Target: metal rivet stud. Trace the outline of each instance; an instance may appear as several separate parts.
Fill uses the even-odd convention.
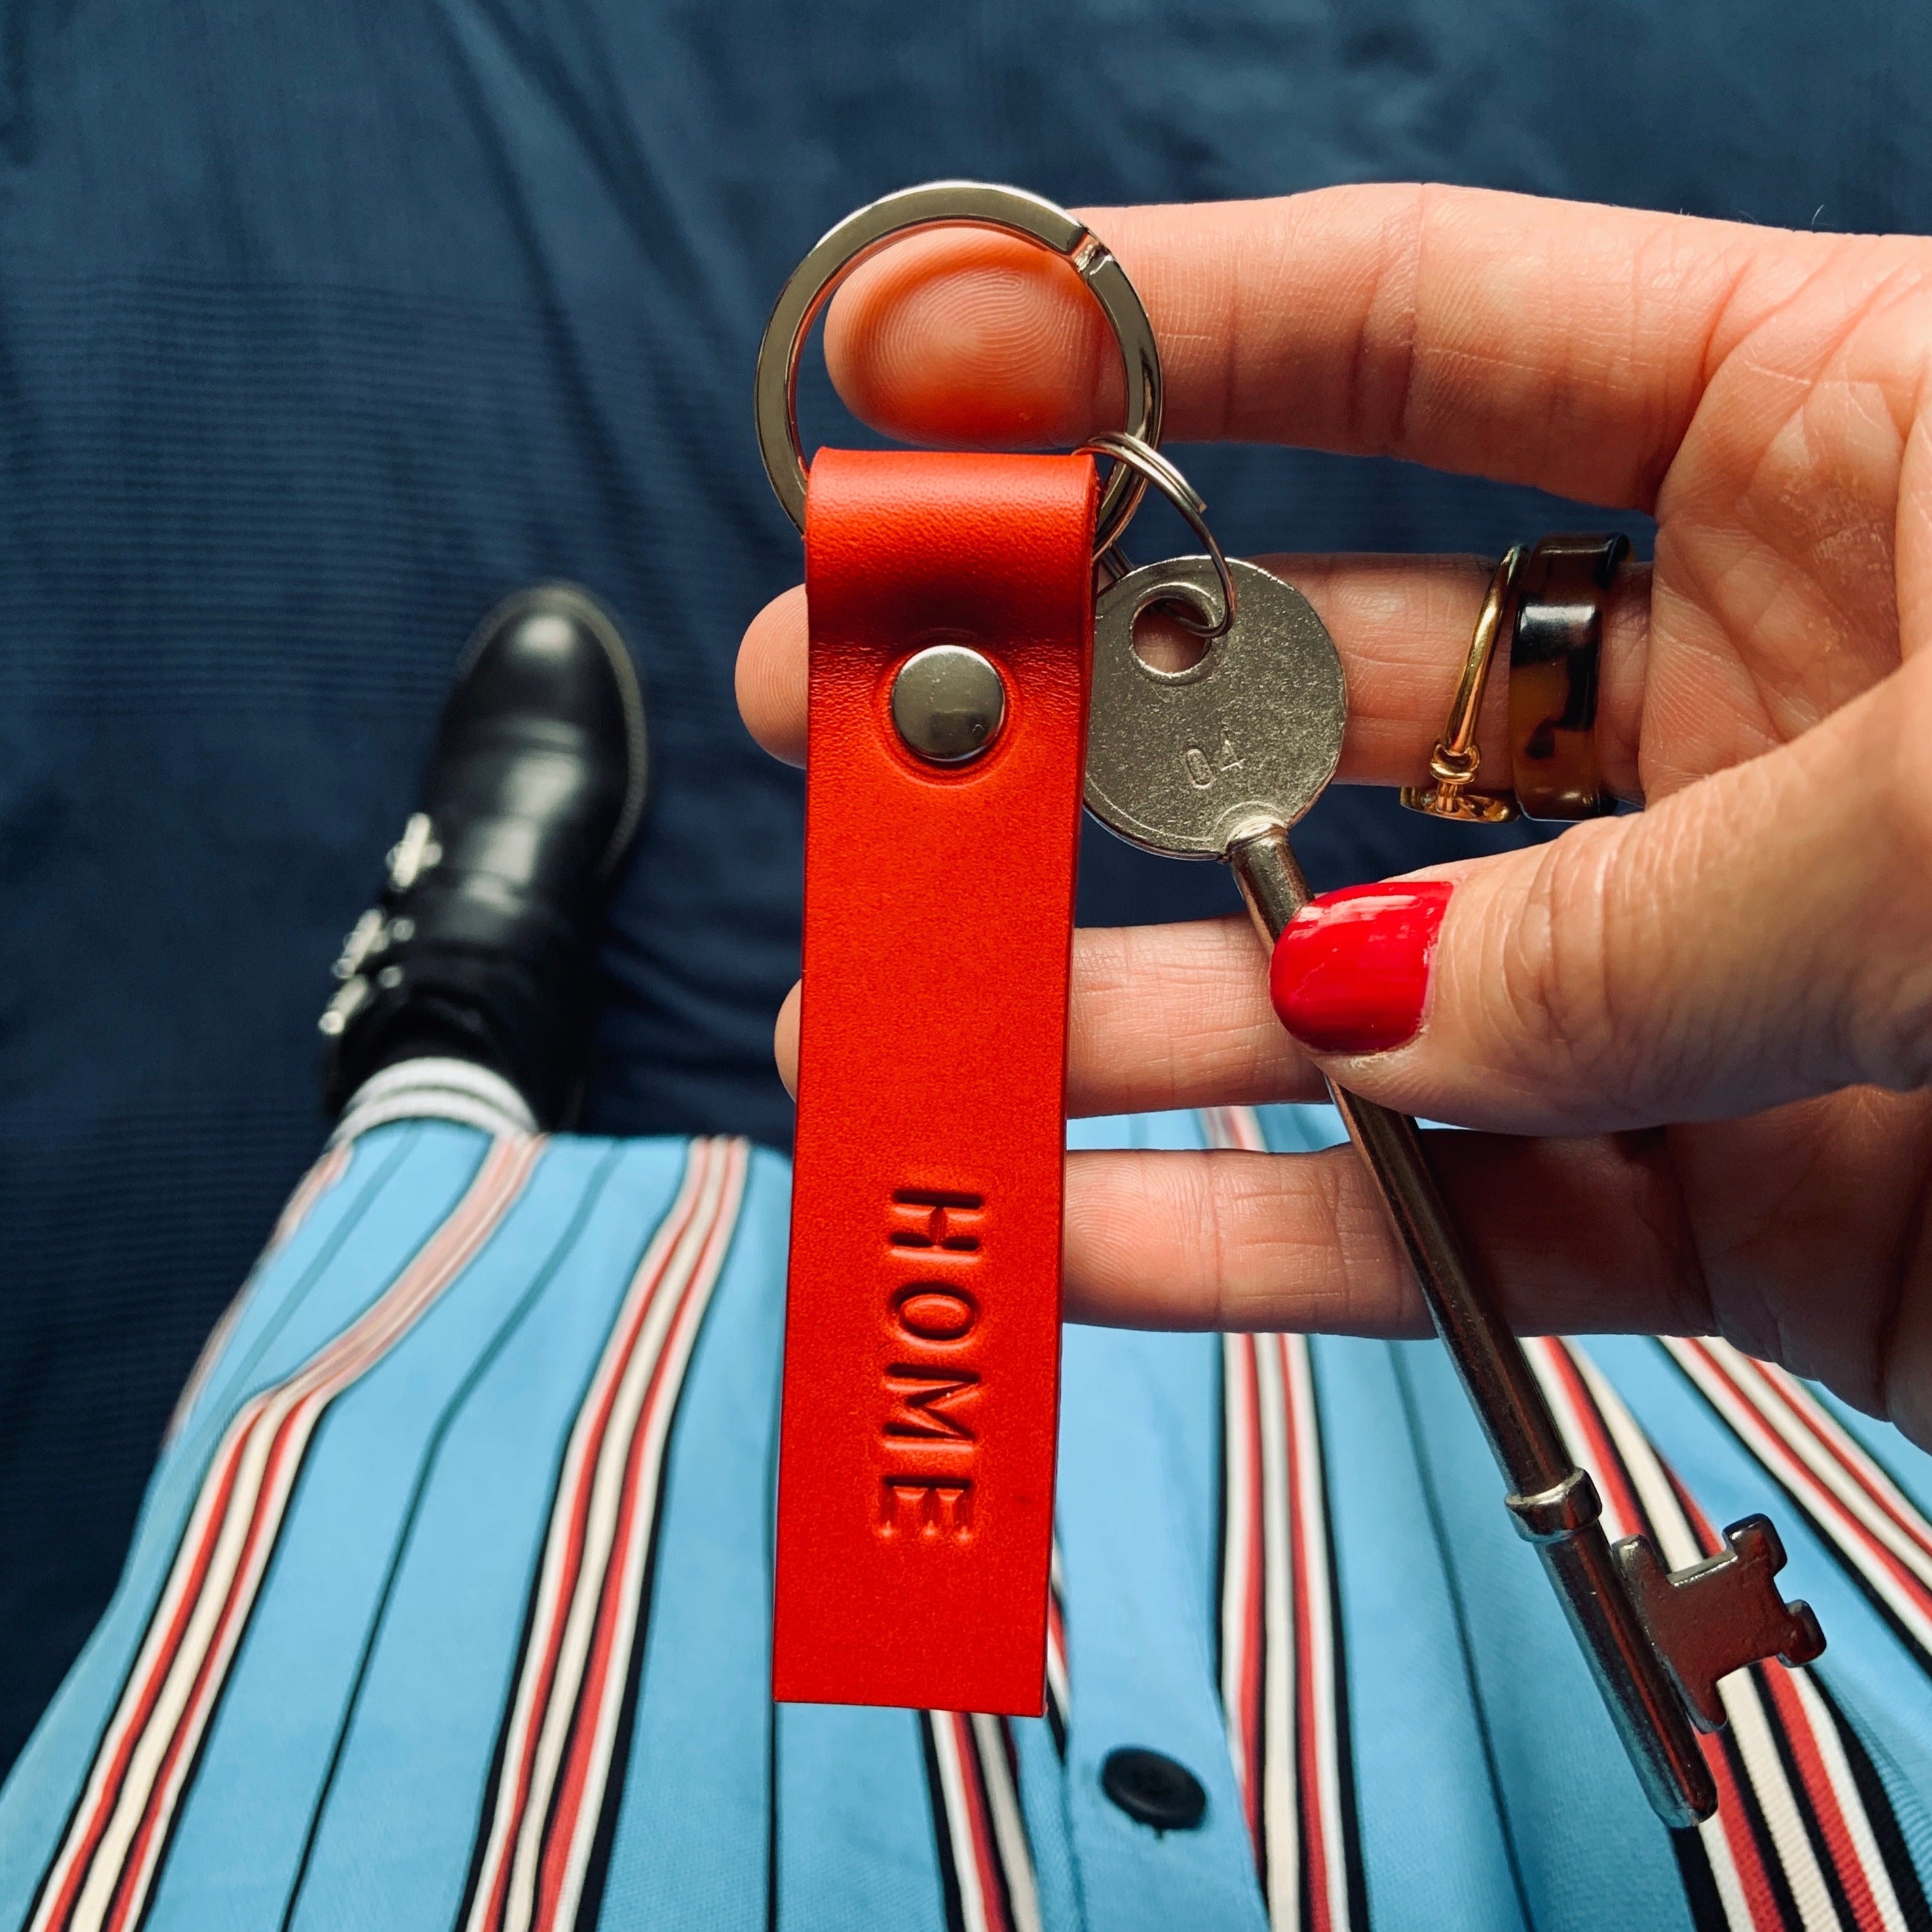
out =
[[[1159,1832],[1194,1829],[1202,1823],[1207,1807],[1206,1793],[1198,1779],[1184,1766],[1167,1756],[1143,1748],[1125,1747],[1110,1751],[1102,1765],[1101,1782],[1108,1797],[1131,1818]]]
[[[894,724],[907,747],[923,760],[940,764],[958,764],[976,758],[988,748],[1000,731],[1005,711],[1005,690],[999,671],[986,656],[966,646],[944,644],[921,650],[908,660],[896,675],[892,689],[892,706]]]

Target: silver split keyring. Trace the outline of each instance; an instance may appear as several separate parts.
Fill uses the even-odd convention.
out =
[[[1202,622],[1176,611],[1176,620],[1190,632],[1209,640],[1224,636],[1235,620],[1238,606],[1237,586],[1224,553],[1205,520],[1206,503],[1172,460],[1149,445],[1130,435],[1108,432],[1090,440],[1078,452],[1106,455],[1115,461],[1117,475],[1130,467],[1161,490],[1192,528],[1214,566],[1222,593],[1222,612],[1213,622]],[[1126,574],[1125,562],[1112,543],[1100,553],[1100,562],[1110,574]]]
[[[766,473],[787,514],[804,529],[807,475],[796,418],[797,372],[811,328],[843,276],[885,244],[912,230],[951,224],[992,229],[1028,239],[1068,261],[1094,296],[1112,327],[1122,355],[1126,380],[1128,434],[1149,451],[1159,442],[1163,397],[1157,349],[1146,311],[1125,272],[1103,243],[1070,214],[1043,197],[1011,188],[962,181],[934,182],[896,193],[862,208],[836,226],[806,255],[784,285],[764,333],[756,370],[755,407],[760,448]],[[1117,464],[1102,494],[1096,520],[1096,554],[1110,548],[1130,519],[1147,488],[1147,478],[1136,466],[1124,461]]]

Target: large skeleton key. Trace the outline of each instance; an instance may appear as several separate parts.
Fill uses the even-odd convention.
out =
[[[1537,1547],[1653,1809],[1670,1826],[1688,1826],[1713,1814],[1716,1790],[1692,1727],[1712,1731],[1724,1722],[1715,1682],[1730,1671],[1774,1655],[1793,1665],[1818,1655],[1824,1640],[1807,1605],[1784,1601],[1773,1580],[1785,1556],[1768,1521],[1754,1516],[1726,1530],[1726,1553],[1673,1574],[1642,1537],[1609,1545],[1591,1478],[1574,1465],[1521,1346],[1500,1318],[1441,1193],[1413,1120],[1330,1085],[1334,1100],[1381,1196],[1508,1486],[1506,1502],[1520,1532]],[[1098,605],[1085,796],[1088,809],[1120,836],[1154,853],[1228,862],[1265,943],[1271,945],[1310,896],[1288,836],[1335,772],[1347,709],[1342,666],[1324,626],[1300,594],[1255,566],[1229,563],[1238,596],[1232,620],[1189,669],[1152,669],[1135,650],[1135,620],[1156,603],[1201,612],[1204,632],[1223,614],[1214,562],[1198,556],[1134,570],[1108,590]]]

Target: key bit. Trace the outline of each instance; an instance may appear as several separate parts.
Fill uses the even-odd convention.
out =
[[[1714,1732],[1728,1721],[1718,1687],[1720,1678],[1749,1664],[1774,1658],[1792,1667],[1810,1662],[1822,1653],[1826,1642],[1815,1616],[1805,1601],[1784,1600],[1774,1579],[1787,1561],[1781,1542],[1768,1517],[1754,1514],[1724,1530],[1725,1551],[1678,1570],[1669,1570],[1648,1536],[1631,1536],[1614,1544],[1612,1553],[1643,1623],[1700,1730]]]

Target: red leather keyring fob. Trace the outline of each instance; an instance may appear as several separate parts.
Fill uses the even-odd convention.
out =
[[[1091,635],[1096,472],[1089,458],[821,451],[811,467],[806,526],[810,650],[803,994],[778,1508],[774,1692],[779,1699],[1036,1714],[1042,1708],[1057,1424],[1066,999]],[[938,644],[964,646],[992,662],[1004,687],[1004,717],[982,752],[964,764],[933,764],[911,748],[893,721],[894,680],[908,658]]]

